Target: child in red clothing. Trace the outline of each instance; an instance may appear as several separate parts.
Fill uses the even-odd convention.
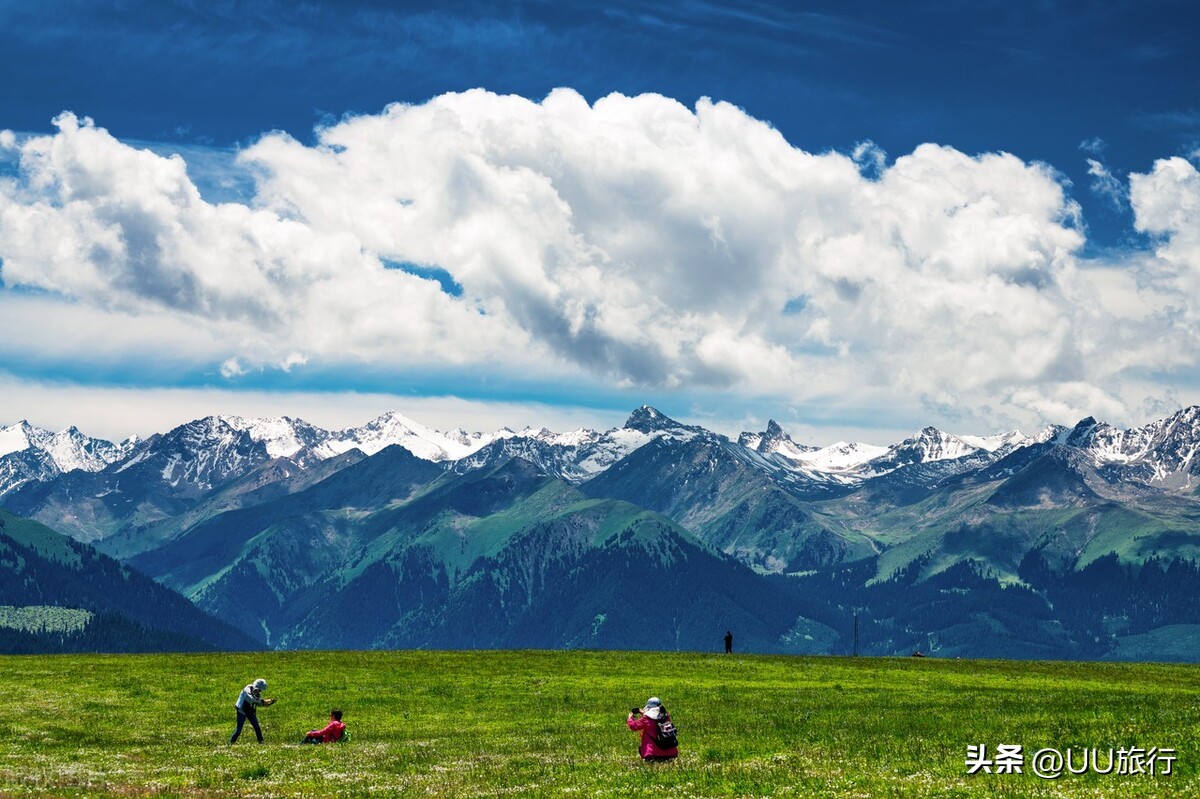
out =
[[[337,741],[343,736],[346,725],[341,721],[343,713],[340,709],[332,709],[329,723],[324,729],[308,731],[302,743],[310,744],[317,744]]]

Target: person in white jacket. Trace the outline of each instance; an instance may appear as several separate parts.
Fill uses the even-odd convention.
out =
[[[259,744],[263,743],[263,735],[257,719],[256,713],[258,706],[269,706],[275,703],[276,699],[264,699],[261,694],[267,687],[267,682],[261,678],[244,687],[234,706],[237,712],[236,728],[229,741],[230,746],[236,742],[242,731],[244,724],[248,719],[255,732]]]

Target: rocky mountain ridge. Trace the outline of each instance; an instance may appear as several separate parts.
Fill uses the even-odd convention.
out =
[[[1185,598],[1200,590],[1200,502],[1193,493],[1197,412],[1191,408],[1143,428],[1121,432],[1090,419],[1031,437],[1015,432],[987,437],[956,436],[929,427],[890,447],[842,444],[820,449],[796,443],[777,421],[733,439],[642,406],[618,429],[561,433],[531,428],[492,435],[436,434],[390,414],[364,433],[336,435],[295,419],[204,418],[136,443],[126,455],[92,472],[80,468],[25,482],[0,498],[7,510],[47,524],[128,563],[274,646],[527,646],[547,638],[556,646],[640,646],[637,602],[646,575],[669,574],[681,596],[676,612],[736,621],[764,651],[840,651],[850,608],[862,608],[871,652],[892,653],[921,640],[966,655],[1097,657],[1115,653],[1121,636],[1142,636],[1164,625],[1200,625]],[[654,630],[683,647],[703,642],[703,624]],[[4,459],[50,459],[46,451],[29,445]],[[1028,628],[1017,622],[1031,612],[1039,621]]]
[[[302,467],[357,449],[368,456],[396,443],[424,460],[447,464],[460,473],[519,456],[576,485],[599,474],[635,450],[656,439],[728,441],[724,436],[697,426],[683,425],[648,405],[634,410],[623,426],[602,432],[584,428],[562,434],[543,428],[469,433],[459,428],[445,434],[391,411],[361,426],[329,431],[293,417],[259,418],[210,415],[141,441],[134,437],[118,444],[83,435],[75,426],[54,434],[23,421],[0,429],[0,498],[28,484],[45,483],[70,472],[129,471],[151,462],[169,485],[205,489],[272,458],[287,458]],[[743,432],[733,444],[766,470],[794,483],[850,488],[910,465],[972,459],[997,460],[1016,449],[1053,439],[1087,452],[1114,480],[1132,479],[1167,488],[1186,490],[1195,488],[1200,470],[1200,408],[1192,407],[1138,428],[1121,430],[1088,417],[1070,429],[1054,426],[1033,437],[1014,431],[986,436],[954,435],[929,426],[900,442],[886,446],[841,441],[823,448],[795,442],[777,421],[771,419],[763,432]]]

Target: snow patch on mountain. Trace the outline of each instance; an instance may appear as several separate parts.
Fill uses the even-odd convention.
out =
[[[582,443],[577,447],[578,457],[576,461],[577,470],[576,479],[589,477],[601,473],[615,463],[656,438],[671,434],[664,431],[656,433],[647,433],[626,428],[615,428],[601,435],[595,435],[594,439]]]
[[[1027,436],[1019,430],[1013,430],[1008,432],[987,436],[958,435],[957,437],[968,445],[977,449],[992,453],[1003,450],[1010,451],[1036,442],[1035,438]]]
[[[844,442],[840,441],[811,453],[804,453],[800,460],[811,469],[822,472],[847,472],[856,471],[869,462],[884,455],[889,451],[887,447],[878,446],[854,442]]]

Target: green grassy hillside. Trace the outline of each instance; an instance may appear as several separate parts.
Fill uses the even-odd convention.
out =
[[[220,649],[259,649],[262,643],[202,611],[185,598],[87,545],[69,538],[41,524],[0,510],[0,610],[0,638],[0,653],[210,651]]]
[[[0,721],[0,796],[523,796],[1084,797],[1200,796],[1195,743],[1200,726],[1200,668],[1125,664],[769,657],[575,651],[571,652],[284,652],[226,655],[0,657],[0,692],[16,704]],[[967,774],[966,751],[971,744],[1022,744],[1028,754],[1044,747],[1168,747],[1178,750],[1172,776],[1071,774],[1052,782],[1025,774]],[[627,710],[653,694],[663,697],[680,729],[682,756],[675,763],[644,765],[635,756],[635,737],[623,727]],[[261,675],[279,704],[260,711],[268,742],[258,747],[249,728],[234,748],[225,744],[233,726],[232,702],[242,685]],[[298,746],[304,730],[323,723],[335,703],[345,709],[351,742],[320,747]]]

